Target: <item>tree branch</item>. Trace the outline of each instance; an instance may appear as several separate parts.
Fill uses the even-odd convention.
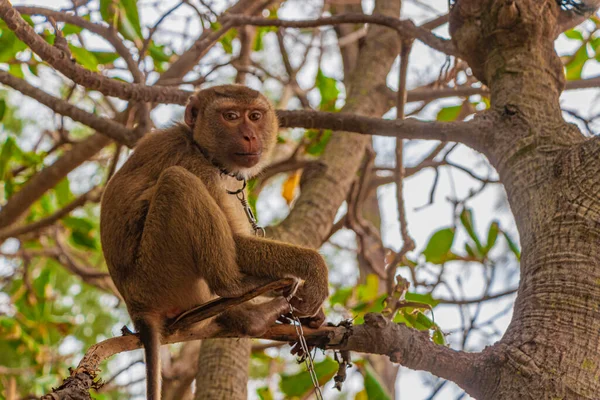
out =
[[[42,7],[30,6],[16,6],[13,8],[21,14],[32,15],[40,15],[52,18],[57,21],[64,22],[83,28],[104,38],[113,46],[115,50],[125,61],[133,77],[135,83],[139,83],[144,81],[144,76],[137,64],[133,59],[131,53],[118,36],[115,30],[110,28],[90,21],[78,16]]]
[[[582,2],[585,7],[584,12],[576,12],[573,10],[561,10],[558,22],[559,22],[558,29],[556,34],[557,36],[561,33],[574,27],[578,25],[586,20],[595,13],[598,7],[600,7],[600,0],[586,0]]]
[[[251,15],[259,12],[270,5],[275,0],[264,0],[260,1],[252,0],[240,0],[223,14],[218,22],[221,23],[221,28],[217,31],[205,30],[191,47],[174,61],[167,71],[163,73],[156,84],[166,84],[169,82],[180,79],[186,75],[198,62],[218,39],[232,27],[222,19],[224,15],[237,14]]]
[[[391,322],[380,314],[370,313],[365,315],[365,324],[350,327],[340,326],[324,326],[317,329],[303,328],[305,338],[309,346],[316,346],[323,349],[345,350],[365,353],[386,355],[393,361],[412,369],[427,371],[442,378],[451,380],[467,391],[471,391],[469,384],[473,381],[475,370],[473,366],[480,357],[479,353],[467,353],[453,350],[447,347],[434,344],[426,331],[419,331]],[[84,395],[90,389],[92,380],[96,378],[100,363],[116,354],[137,349],[142,346],[136,334],[130,334],[105,340],[91,347],[68,379],[52,395],[47,395],[41,399],[64,399],[75,390]],[[184,330],[179,330],[163,338],[162,344],[166,344],[218,337],[235,337],[228,333],[219,331],[210,325],[189,326]],[[277,324],[259,338],[285,342],[294,342],[298,339],[294,326]]]
[[[185,104],[191,93],[166,87],[148,87],[143,84],[125,83],[88,70],[73,62],[68,55],[61,50],[46,43],[22,17],[17,10],[13,8],[8,0],[0,0],[0,16],[19,39],[26,44],[44,61],[73,81],[89,89],[96,90],[106,95],[128,100],[161,103]]]
[[[414,119],[398,120],[388,120],[351,114],[310,111],[288,111],[278,110],[277,113],[282,127],[303,127],[309,129],[327,129],[371,135],[387,136],[408,139],[421,139],[460,142],[479,150],[485,133],[486,125],[484,117],[467,122],[460,121],[456,122],[427,122]]]
[[[234,26],[248,25],[259,26],[272,26],[292,28],[305,28],[329,25],[349,24],[366,23],[385,26],[396,30],[403,39],[416,39],[433,48],[448,55],[455,55],[456,52],[452,44],[449,40],[438,37],[429,30],[415,25],[412,21],[404,20],[404,21],[397,18],[383,15],[369,15],[358,13],[348,13],[327,17],[319,18],[312,20],[289,20],[269,19],[258,17],[235,15],[227,15],[223,20]]]
[[[82,206],[89,201],[99,201],[102,191],[100,188],[97,187],[83,194],[63,208],[49,216],[24,226],[11,227],[0,230],[0,243],[10,237],[18,237],[33,232],[38,231],[51,225],[68,214],[75,209]]]
[[[30,206],[42,196],[45,192],[53,187],[69,173],[91,157],[99,152],[104,146],[108,145],[111,141],[108,137],[98,133],[96,133],[75,144],[51,165],[41,170],[28,180],[27,184],[23,186],[20,190],[11,196],[9,200],[0,210],[0,228],[6,227],[18,220],[27,211]]]
[[[15,77],[9,73],[0,70],[0,83],[4,84],[40,102],[59,114],[67,116],[74,120],[82,123],[115,140],[132,147],[138,139],[135,132],[112,120],[100,117],[86,111],[80,109],[64,100],[55,97],[31,85],[24,80]]]

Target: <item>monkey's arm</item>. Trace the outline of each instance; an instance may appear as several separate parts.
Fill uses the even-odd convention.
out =
[[[304,315],[315,315],[328,295],[328,272],[326,264],[322,256],[315,250],[272,240],[234,234],[234,240],[236,247],[236,260],[241,272],[250,275],[269,278],[273,280],[288,277],[296,277],[302,279],[304,283],[297,293],[296,297],[292,300],[292,304]]]

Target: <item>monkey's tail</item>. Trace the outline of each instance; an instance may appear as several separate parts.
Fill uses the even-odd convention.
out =
[[[134,324],[139,333],[141,341],[144,347],[145,352],[146,374],[147,400],[161,400],[161,369],[160,350],[161,340],[162,322],[159,318],[153,317],[145,317],[136,320]]]

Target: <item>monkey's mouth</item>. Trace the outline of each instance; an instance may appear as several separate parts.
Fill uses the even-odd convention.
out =
[[[238,152],[234,153],[236,163],[244,167],[251,167],[257,164],[260,159],[262,152]]]

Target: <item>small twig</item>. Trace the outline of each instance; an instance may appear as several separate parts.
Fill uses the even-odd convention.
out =
[[[34,232],[40,231],[42,229],[50,226],[60,219],[66,216],[73,210],[82,206],[89,201],[93,201],[95,202],[99,201],[103,189],[96,187],[77,198],[63,208],[49,216],[24,226],[10,227],[6,229],[0,230],[0,242],[10,237],[17,237]]]
[[[147,38],[144,41],[141,49],[139,53],[137,64],[139,66],[144,59],[147,50],[154,34],[165,19],[171,14],[184,4],[188,4],[187,1],[181,1],[163,14],[149,31]]]
[[[404,169],[403,160],[403,140],[398,137],[396,145],[396,167],[395,171],[398,218],[400,226],[400,232],[403,243],[402,247],[388,266],[387,275],[387,285],[388,293],[391,295],[394,289],[394,278],[397,266],[403,259],[407,253],[415,248],[415,244],[408,231],[403,192]],[[400,55],[399,78],[399,83],[397,103],[397,120],[404,120],[404,107],[407,99],[406,86],[408,67],[408,59],[412,46],[412,41],[403,41],[401,47]]]

